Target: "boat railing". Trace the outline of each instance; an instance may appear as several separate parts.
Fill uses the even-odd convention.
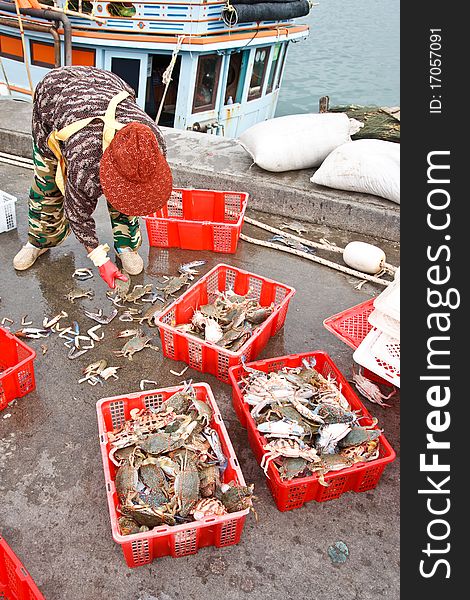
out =
[[[94,16],[94,20],[69,14],[73,26],[82,29],[86,29],[126,33],[135,32],[143,34],[204,35],[217,34],[230,32],[234,34],[238,32],[285,26],[293,22],[293,19],[244,23],[228,26],[222,18],[222,13],[227,4],[226,0],[187,0],[183,2],[179,0],[149,0],[133,2],[119,2],[115,0],[102,1],[98,0],[89,1],[85,0],[56,0],[61,9],[77,11]]]

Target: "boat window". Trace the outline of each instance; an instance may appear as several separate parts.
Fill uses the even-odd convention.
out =
[[[242,57],[242,53],[240,52],[230,54],[230,59],[228,71],[227,81],[224,104],[239,102],[240,100],[237,96],[237,92],[239,84],[240,75],[241,71]],[[229,101],[230,97],[232,99],[230,103]]]
[[[31,61],[32,65],[43,67],[52,68],[56,66],[61,66],[55,64],[55,52],[54,45],[50,43],[41,42],[30,40],[31,57]]]
[[[95,50],[83,48],[72,47],[72,65],[89,66],[95,66]]]
[[[251,79],[248,94],[248,101],[261,97],[264,79],[270,51],[270,47],[259,47],[255,52],[253,67]]]
[[[3,34],[0,37],[0,56],[22,62],[24,61],[23,54],[23,49],[21,39],[18,37],[16,37]]]
[[[220,69],[222,56],[215,54],[207,54],[199,57],[193,106],[193,112],[201,112],[214,109],[215,107]]]
[[[268,79],[266,93],[271,93],[273,90],[274,79],[277,71],[277,68],[280,63],[280,58],[282,46],[280,42],[274,45],[273,56],[271,63],[271,66]]]
[[[107,10],[110,15],[116,17],[122,17],[126,18],[134,16],[136,13],[136,9],[133,4],[134,3],[128,2],[112,2],[107,5]]]
[[[136,97],[138,96],[140,77],[139,70],[140,72],[140,60],[127,58],[112,57],[111,62],[111,71],[120,77],[134,89]]]
[[[69,0],[68,4],[68,8],[71,10],[88,14],[91,14],[93,10],[93,2],[86,0]]]
[[[283,70],[287,53],[287,50],[288,42],[284,44],[284,48],[282,53],[282,57],[277,61],[279,62],[278,71],[276,76],[276,80],[275,89],[277,89],[280,87],[281,77],[282,79]]]

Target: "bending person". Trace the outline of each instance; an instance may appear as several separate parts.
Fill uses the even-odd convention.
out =
[[[93,216],[99,198],[103,193],[107,200],[113,235],[115,249],[124,270],[132,276],[143,271],[143,261],[137,252],[142,242],[138,216],[149,215],[163,206],[169,199],[172,188],[172,175],[166,159],[166,144],[160,131],[154,122],[136,103],[134,90],[113,73],[92,67],[59,67],[50,71],[38,85],[34,95],[32,127],[35,174],[29,197],[29,221],[28,242],[13,259],[15,270],[25,270],[32,266],[40,255],[61,243],[71,230],[86,249],[88,255],[109,287],[114,288],[116,278],[127,279],[107,256],[109,245],[99,243]]]

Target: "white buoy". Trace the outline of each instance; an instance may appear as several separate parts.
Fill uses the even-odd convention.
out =
[[[368,274],[375,274],[383,269],[386,261],[386,256],[383,250],[373,245],[363,242],[357,241],[353,241],[346,246],[343,252],[343,259],[346,265]]]

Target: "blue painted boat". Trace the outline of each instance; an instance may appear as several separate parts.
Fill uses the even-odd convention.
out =
[[[0,90],[17,98],[30,100],[35,86],[51,68],[65,64],[90,65],[116,72],[134,88],[139,105],[162,125],[230,137],[236,137],[253,124],[274,117],[289,45],[306,38],[309,33],[308,26],[288,18],[276,19],[278,6],[288,4],[271,2],[261,15],[274,17],[268,21],[239,22],[235,0],[179,0],[132,2],[69,0],[55,0],[55,6],[42,5],[44,10],[21,10],[21,24],[13,1],[0,0]],[[307,0],[291,0],[287,10],[308,4],[305,15],[312,8]],[[244,10],[249,12],[256,0],[245,0]]]

